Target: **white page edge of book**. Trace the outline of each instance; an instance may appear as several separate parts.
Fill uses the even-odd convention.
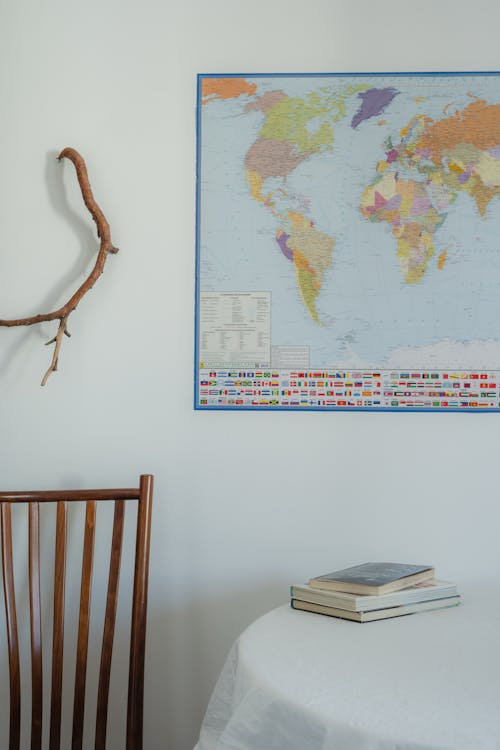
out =
[[[399,605],[433,600],[450,596],[458,595],[457,584],[448,581],[434,580],[435,585],[423,586],[414,586],[385,594],[373,595],[365,595],[334,591],[330,589],[322,589],[304,584],[291,584],[290,589],[290,594],[292,598],[328,606],[334,606],[351,611],[370,611]]]

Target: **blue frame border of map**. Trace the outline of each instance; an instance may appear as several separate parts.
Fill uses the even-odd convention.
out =
[[[270,362],[258,362],[257,365],[201,362],[200,295],[205,291],[202,287],[202,105],[208,101],[244,97],[248,108],[264,113],[280,102],[277,97],[254,96],[251,79],[350,79],[405,78],[426,79],[472,77],[498,78],[500,84],[500,71],[349,72],[326,73],[200,73],[197,77],[196,160],[196,227],[194,408],[203,411],[219,410],[242,411],[347,411],[496,413],[500,411],[500,364],[449,368],[409,366],[370,367],[363,364],[302,366],[284,372]],[[388,223],[397,241],[399,262],[408,284],[417,284],[424,275],[429,257],[434,254],[433,233],[441,224],[442,216],[432,216],[441,195],[436,196],[435,183],[440,180],[446,194],[466,190],[473,197],[482,218],[490,201],[500,194],[497,184],[488,177],[480,181],[489,168],[485,161],[492,153],[498,160],[500,144],[455,144],[455,152],[446,151],[446,161],[433,151],[450,132],[425,125],[443,122],[418,114],[409,124],[414,142],[401,130],[399,143],[390,142],[384,156],[375,166],[381,191],[373,184],[363,194],[364,203],[359,209],[371,220]],[[406,197],[389,194],[395,183],[393,163],[403,164],[406,171],[419,168],[434,192],[431,206],[418,186],[412,202],[424,215],[427,206],[429,224],[415,238],[409,221],[397,224],[400,218],[394,216]],[[317,313],[315,303],[318,292],[312,288],[308,276],[321,276],[321,257],[316,269],[298,241],[291,247],[289,226],[278,229],[273,241],[289,261],[292,254],[303,303],[312,319]],[[359,97],[358,109],[351,121],[351,128],[373,117],[381,117],[399,91],[366,86],[350,93]],[[273,209],[269,195],[263,195],[263,183],[268,176],[272,182],[277,175],[261,166],[269,156],[268,144],[261,144],[245,160],[249,190],[254,199]],[[275,156],[291,170],[305,158],[299,152],[296,139],[291,150],[289,137],[281,132]],[[321,137],[331,132],[324,120],[315,132],[309,132],[308,153],[320,153]],[[480,132],[482,115],[477,106],[469,106],[470,125]],[[420,244],[420,264],[411,262],[416,243]],[[325,234],[315,229],[315,246],[320,248]],[[261,128],[261,141],[274,134],[268,122],[267,133]],[[437,258],[438,269],[446,262],[445,249]],[[216,83],[227,80],[227,89],[221,94]],[[307,227],[303,223],[295,232],[302,238]],[[450,101],[450,118],[460,114]],[[483,101],[470,93],[470,105]],[[399,179],[398,187],[407,187],[408,179]],[[238,92],[239,82],[245,82],[249,87]],[[293,215],[293,221],[300,222],[305,217]],[[234,296],[247,293],[240,286]],[[415,154],[415,132],[420,137]],[[214,84],[202,89],[204,80]],[[494,100],[495,111],[500,107],[499,100]],[[465,119],[464,106],[459,117]],[[495,136],[500,125],[495,121]],[[425,222],[419,219],[420,230]]]

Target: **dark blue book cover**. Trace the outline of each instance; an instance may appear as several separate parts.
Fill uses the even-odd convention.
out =
[[[402,588],[419,580],[423,580],[434,577],[434,570],[432,566],[384,562],[369,562],[316,577],[310,580],[310,586],[323,587],[339,588],[339,590],[351,590],[355,591],[372,587],[375,593],[380,593],[380,589],[389,588],[395,589]]]

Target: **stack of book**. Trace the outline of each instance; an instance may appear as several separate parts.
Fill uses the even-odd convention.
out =
[[[308,584],[292,585],[290,589],[292,608],[360,622],[364,622],[386,619],[428,610],[456,606],[461,601],[456,584],[436,579],[434,567],[423,565],[409,565],[397,563],[366,563],[310,579]]]

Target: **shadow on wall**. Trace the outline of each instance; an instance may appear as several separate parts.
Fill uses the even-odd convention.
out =
[[[149,630],[146,659],[145,720],[145,750],[192,750],[198,739],[198,733],[214,684],[214,676],[219,674],[232,644],[241,632],[258,617],[273,608],[288,603],[288,588],[276,583],[257,588],[230,592],[225,596],[211,599],[205,596],[184,607],[172,608],[166,603],[165,610],[150,611],[148,616]]]

